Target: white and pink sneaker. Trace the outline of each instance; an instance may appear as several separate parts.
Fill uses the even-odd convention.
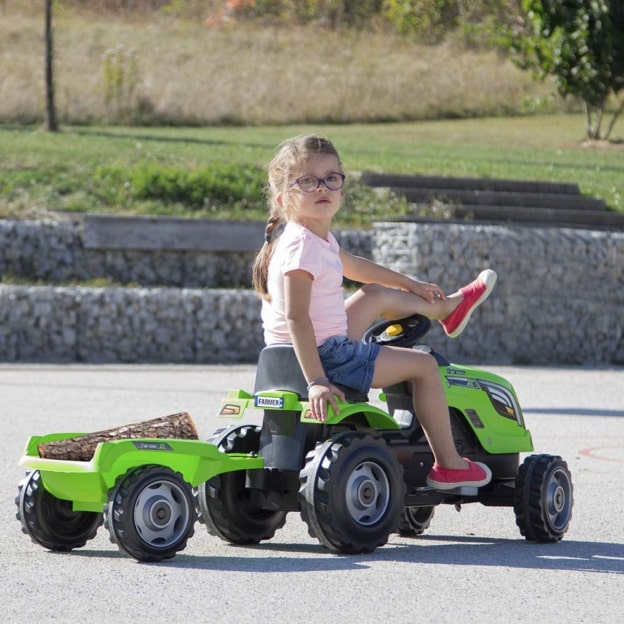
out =
[[[467,469],[450,469],[442,467],[435,463],[427,478],[427,485],[437,490],[449,490],[461,487],[480,487],[485,485],[490,482],[492,475],[491,471],[487,465],[479,462],[473,462],[465,458],[462,458],[469,463]]]
[[[496,284],[497,278],[496,272],[490,269],[486,269],[480,273],[474,281],[460,289],[460,292],[463,296],[463,300],[451,314],[440,322],[445,332],[449,337],[454,338],[458,337],[463,331],[469,322],[471,315],[477,307],[487,299]]]

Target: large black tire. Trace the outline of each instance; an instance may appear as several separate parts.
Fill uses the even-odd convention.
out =
[[[528,456],[519,468],[514,495],[514,509],[517,524],[521,533],[527,540],[544,543],[560,541],[568,529],[572,514],[573,502],[573,488],[571,474],[566,463],[561,457],[544,454]]]
[[[324,546],[333,551],[351,554],[370,552],[386,543],[390,534],[397,530],[404,506],[405,488],[402,469],[395,454],[380,436],[359,432],[342,432],[323,442],[307,455],[305,468],[301,471],[299,495],[302,519],[306,522],[310,535],[317,538]]]
[[[209,533],[233,544],[246,545],[256,544],[272,538],[277,530],[284,526],[287,512],[262,509],[253,503],[250,491],[245,487],[246,471],[235,471],[215,476],[200,486],[195,490],[200,521],[205,523]],[[226,453],[247,453],[258,451],[260,438],[260,427],[252,425],[242,425],[219,430],[213,436],[210,441]]]
[[[405,537],[411,537],[421,535],[429,527],[435,512],[435,506],[427,506],[423,507],[405,507],[403,514],[399,523],[398,530],[399,534]]]
[[[169,559],[185,548],[188,540],[194,533],[195,511],[191,487],[179,474],[166,467],[155,465],[148,465],[131,470],[118,480],[117,484],[109,491],[109,498],[104,510],[105,524],[109,531],[111,541],[123,551],[140,561],[151,562]]]
[[[35,470],[27,473],[24,479],[19,483],[18,494],[15,499],[17,510],[16,516],[22,526],[22,531],[31,537],[32,541],[52,551],[66,552],[84,546],[87,541],[95,537],[98,527],[103,523],[103,514],[98,512],[76,511],[72,510],[72,502],[55,497],[44,488],[39,471]]]

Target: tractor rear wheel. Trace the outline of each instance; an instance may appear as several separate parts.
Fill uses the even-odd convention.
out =
[[[338,434],[320,444],[307,455],[305,468],[301,471],[299,495],[302,519],[307,523],[310,534],[331,550],[351,554],[370,552],[386,543],[390,534],[397,530],[404,505],[405,487],[402,470],[395,454],[380,436],[352,431]]]

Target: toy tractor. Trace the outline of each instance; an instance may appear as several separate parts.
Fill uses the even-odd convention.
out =
[[[218,416],[241,421],[247,409],[263,410],[262,425],[240,424],[218,430],[209,441],[141,439],[112,441],[100,444],[89,462],[49,460],[38,457],[37,446],[44,441],[65,439],[77,434],[54,434],[30,438],[20,464],[30,469],[20,486],[16,502],[23,531],[37,543],[51,550],[68,550],[84,546],[104,520],[112,541],[123,551],[141,561],[157,561],[171,557],[184,548],[193,531],[196,513],[211,533],[231,543],[252,545],[271,538],[284,524],[287,512],[299,512],[311,535],[331,551],[350,554],[367,553],[385,544],[394,531],[410,537],[418,535],[428,528],[437,505],[479,503],[488,506],[513,506],[519,531],[528,541],[559,542],[569,527],[573,504],[572,477],[564,460],[557,455],[531,454],[520,463],[520,454],[534,451],[513,386],[502,377],[474,368],[453,364],[427,346],[414,347],[432,326],[427,318],[416,315],[396,321],[379,323],[369,330],[363,340],[429,351],[437,360],[447,398],[455,443],[461,455],[490,466],[493,481],[480,489],[467,487],[441,492],[426,486],[426,477],[433,464],[433,456],[412,406],[411,387],[407,382],[384,388],[380,396],[387,406],[387,411],[368,402],[369,398],[344,387],[346,398],[337,415],[330,407],[326,423],[311,419],[306,384],[292,347],[285,345],[267,346],[260,354],[253,394],[240,390],[230,391],[222,403]]]

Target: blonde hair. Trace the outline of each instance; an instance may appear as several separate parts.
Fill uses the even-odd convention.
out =
[[[278,202],[278,197],[281,193],[283,198],[292,183],[292,171],[298,172],[305,161],[316,155],[333,155],[341,162],[337,151],[329,140],[312,135],[306,135],[286,140],[281,143],[275,156],[269,164],[268,169],[268,184],[267,189],[269,213],[265,230],[265,241],[263,246],[256,257],[253,269],[253,285],[256,291],[265,299],[269,298],[267,283],[269,262],[273,253],[275,241],[281,232],[281,227],[287,222],[289,217],[287,201]]]

